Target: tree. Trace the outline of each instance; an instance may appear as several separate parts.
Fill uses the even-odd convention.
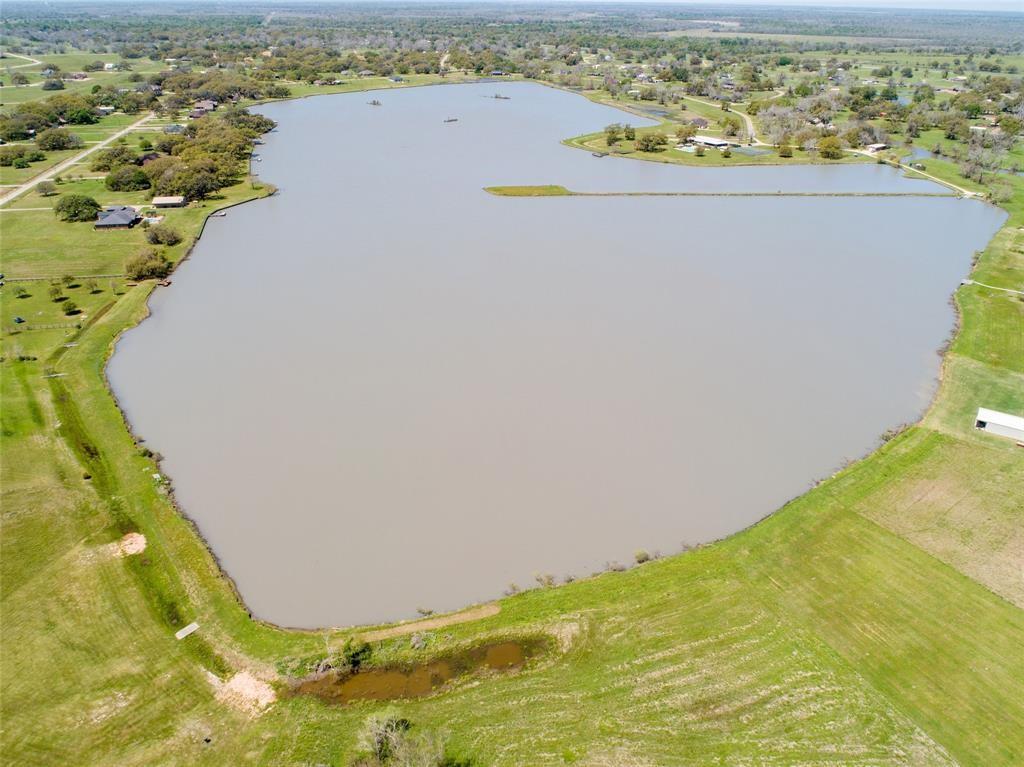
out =
[[[1000,129],[1009,136],[1015,136],[1021,133],[1024,128],[1024,120],[1018,117],[1011,115],[1004,115],[999,120],[998,124]]]
[[[970,126],[967,120],[960,115],[950,114],[941,121],[940,126],[943,129],[945,138],[954,140],[964,138],[968,135]]]
[[[626,140],[631,141],[636,138],[635,128],[630,125],[626,125],[623,129],[623,135]]]
[[[181,236],[177,231],[163,224],[158,224],[150,227],[147,231],[146,235],[148,242],[155,245],[165,245],[172,246],[181,242]]]
[[[697,132],[696,126],[691,123],[686,123],[679,126],[676,131],[676,137],[679,141],[684,142],[694,137]]]
[[[778,151],[778,155],[782,158],[789,158],[793,157],[793,149],[788,143],[784,143],[779,146]]]
[[[23,86],[28,85],[29,79],[26,75],[20,72],[17,72],[12,75],[11,81],[12,85],[17,86]]]
[[[43,150],[51,150],[56,151],[79,148],[83,144],[82,139],[71,133],[66,128],[54,128],[41,131],[36,138],[36,143],[39,148]]]
[[[138,157],[134,151],[126,146],[115,146],[98,152],[91,166],[92,170],[99,171],[110,171],[123,165],[136,164],[138,161]]]
[[[445,735],[426,729],[419,728],[391,707],[368,717],[358,739],[359,756],[351,767],[470,767],[472,760],[458,757],[448,753]]]
[[[78,125],[93,124],[97,123],[99,119],[95,112],[92,109],[81,107],[69,111],[67,115],[67,121],[72,124]]]
[[[79,222],[95,220],[97,214],[101,208],[100,204],[94,199],[85,195],[77,194],[61,195],[61,198],[54,206],[54,211],[63,222]]]
[[[45,181],[40,182],[36,185],[35,189],[38,194],[43,197],[47,197],[52,196],[57,193],[57,188],[55,183],[46,179]]]
[[[43,82],[41,86],[41,90],[48,91],[63,90],[65,86],[62,80],[54,78],[52,79],[48,79]]]
[[[48,289],[48,294],[51,300],[55,302],[60,300],[63,295],[63,287],[58,283],[52,283]]]
[[[821,138],[818,142],[818,150],[821,157],[827,159],[840,159],[843,157],[842,144],[838,137],[834,136],[828,136]]]
[[[730,115],[720,121],[723,128],[724,135],[729,136],[736,136],[741,128],[741,123],[739,119]]]
[[[127,260],[125,269],[128,277],[133,280],[140,280],[166,277],[170,272],[172,264],[163,254],[153,250],[147,250]]]
[[[131,165],[127,165],[116,169],[105,178],[105,186],[112,191],[137,191],[150,188],[151,184],[149,177],[141,168]]]
[[[268,98],[279,99],[288,98],[291,94],[290,90],[286,86],[278,85],[272,85],[267,87],[264,95]]]
[[[189,200],[200,200],[219,189],[220,187],[213,175],[204,171],[194,171],[188,169],[179,176],[179,192]]]
[[[636,140],[635,146],[638,151],[647,152],[652,152],[656,151],[666,144],[666,139],[663,133],[651,133],[639,136]]]
[[[76,303],[71,300],[67,300],[62,307],[63,311],[66,316],[70,316],[79,313],[79,309]]]
[[[606,145],[610,147],[617,143],[622,138],[622,127],[618,124],[611,124],[606,126],[604,130]]]
[[[695,155],[699,157],[705,156],[705,146],[698,144],[695,149]]]

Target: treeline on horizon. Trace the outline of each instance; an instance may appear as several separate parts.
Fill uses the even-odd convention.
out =
[[[726,34],[711,41],[723,46],[756,51],[784,50],[811,43],[744,37],[745,33],[835,37],[838,48],[850,47],[838,38],[877,38],[877,42],[858,41],[855,47],[884,48],[888,43],[937,51],[954,47],[961,53],[1024,53],[1024,14],[993,11],[890,10],[838,8],[793,8],[723,5],[620,4],[374,3],[233,3],[217,5],[216,11],[198,11],[196,2],[164,3],[127,3],[67,2],[48,4],[7,1],[0,30],[0,44],[16,53],[18,45],[60,46],[139,57],[170,50],[168,44],[186,42],[196,48],[204,41],[214,49],[247,51],[254,47],[295,43],[329,45],[344,48],[385,48],[430,40],[474,46],[497,43],[520,46],[527,40],[551,45],[638,38],[685,30],[716,29]],[[102,17],[102,26],[88,23]]]

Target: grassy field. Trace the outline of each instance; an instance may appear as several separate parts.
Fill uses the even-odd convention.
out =
[[[124,230],[96,230],[91,223],[68,223],[59,221],[51,209],[58,197],[42,198],[33,191],[3,208],[0,214],[0,238],[5,243],[0,259],[0,270],[11,281],[26,277],[59,277],[65,274],[80,276],[123,273],[125,259],[146,248],[145,231],[139,226]],[[218,205],[233,203],[252,195],[251,184],[245,183],[226,191],[222,198],[182,208],[160,210],[164,223],[181,232],[197,231],[203,219]],[[63,183],[59,188],[64,193],[82,193],[92,195],[102,204],[142,205],[152,196],[145,192],[109,192],[98,178]],[[187,247],[184,242],[168,249],[168,256],[175,261]]]
[[[503,600],[497,615],[427,633],[425,647],[415,650],[406,635],[374,644],[376,662],[422,659],[494,637],[548,633],[558,647],[517,673],[462,681],[443,694],[396,704],[417,726],[448,731],[453,749],[483,765],[711,765],[715,764],[1014,765],[1024,762],[1024,594],[1020,581],[1024,454],[1010,442],[974,431],[972,410],[979,404],[1024,413],[1024,301],[968,284],[956,292],[964,323],[946,359],[941,393],[923,421],[757,525],[716,544],[556,588],[537,588]],[[0,292],[2,418],[0,478],[0,625],[4,637],[1,747],[8,762],[44,765],[347,764],[363,722],[379,705],[330,706],[313,699],[286,697],[286,676],[337,650],[353,631],[287,632],[252,621],[189,522],[179,514],[154,458],[132,439],[105,384],[102,367],[118,335],[145,317],[150,286],[107,280],[64,290],[81,309],[70,326],[18,331],[9,320],[15,313],[41,324],[61,324],[63,309],[47,295],[48,281],[9,283]],[[25,276],[117,272],[141,231],[96,233],[88,225],[60,224],[48,210],[0,213],[5,272]],[[974,277],[1010,287],[1024,285],[1024,188],[1017,184],[1008,222],[981,256]],[[220,686],[242,671],[275,685],[279,699],[259,714]],[[210,210],[263,193],[244,182],[205,206],[170,212],[176,228],[194,238]],[[146,535],[144,553],[118,557],[113,544],[132,531]],[[173,632],[194,619],[201,630],[179,642]],[[27,286],[30,296],[16,299],[12,287]]]

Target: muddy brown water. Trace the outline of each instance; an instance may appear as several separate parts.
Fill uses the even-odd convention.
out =
[[[387,91],[372,108],[366,94],[325,96],[260,107],[280,125],[268,136],[255,169],[281,193],[212,218],[192,256],[151,299],[152,315],[120,341],[107,371],[133,429],[161,454],[182,508],[196,523],[255,616],[283,625],[306,627],[379,623],[414,616],[419,606],[441,612],[496,598],[509,584],[532,585],[535,573],[583,576],[643,549],[668,553],[744,529],[872,446],[886,430],[919,417],[935,390],[940,348],[955,325],[949,298],[1005,215],[982,202],[943,198],[678,198],[618,197],[500,198],[481,191],[487,185],[556,183],[580,191],[936,192],[943,188],[876,165],[690,168],[604,157],[562,146],[559,140],[633,117],[570,94],[533,84],[508,84],[497,101],[492,83]]]
[[[456,655],[405,668],[373,668],[346,675],[331,672],[298,683],[292,691],[294,695],[311,695],[328,702],[341,704],[362,700],[387,700],[422,697],[435,691],[456,678],[485,671],[505,672],[517,669],[542,650],[543,642],[504,641],[476,647]]]

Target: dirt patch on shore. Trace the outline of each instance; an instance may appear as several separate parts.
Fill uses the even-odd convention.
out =
[[[145,536],[136,532],[132,532],[125,535],[117,542],[111,545],[114,556],[122,557],[134,555],[142,553],[146,549],[147,543]]]
[[[482,619],[496,615],[500,612],[500,604],[490,603],[455,613],[401,624],[388,628],[367,632],[361,635],[362,640],[368,642],[380,641],[417,632],[436,629]]]
[[[258,716],[269,706],[276,701],[276,694],[269,684],[259,679],[246,670],[233,675],[226,683],[212,674],[208,674],[209,681],[214,688],[216,698],[221,702],[251,716]]]

